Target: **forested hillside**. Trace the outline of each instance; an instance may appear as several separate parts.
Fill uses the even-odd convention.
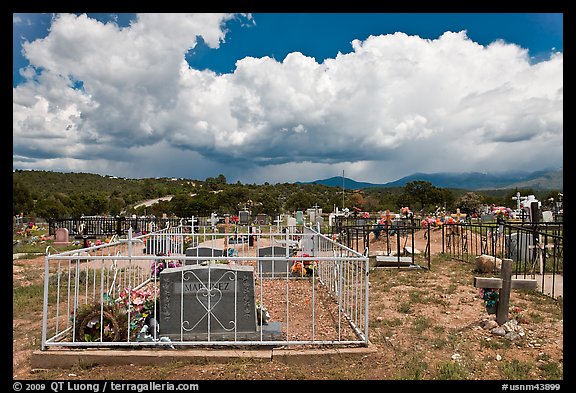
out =
[[[351,210],[355,207],[363,211],[374,212],[387,210],[397,211],[405,205],[418,212],[434,211],[438,206],[454,211],[458,206],[464,212],[481,203],[492,203],[513,207],[512,197],[517,190],[472,192],[464,190],[439,188],[426,181],[411,181],[403,187],[389,188],[373,188],[358,190],[315,184],[281,183],[275,184],[228,184],[224,174],[203,180],[164,178],[129,179],[88,173],[65,173],[46,171],[33,171],[15,170],[13,174],[13,213],[45,218],[71,218],[92,215],[166,215],[179,217],[208,216],[213,212],[220,214],[238,214],[238,210],[249,209],[253,215],[264,213],[273,216],[282,213],[308,209],[316,205],[326,213],[345,207]],[[167,196],[171,196],[170,200],[161,201],[151,206],[134,207],[143,201]],[[548,194],[555,195],[552,191],[545,195],[540,195],[529,190],[521,190],[523,195],[534,194],[541,200],[545,200]]]

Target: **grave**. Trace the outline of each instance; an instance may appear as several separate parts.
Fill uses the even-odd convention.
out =
[[[481,222],[490,222],[494,221],[494,216],[490,214],[482,214],[481,217]]]
[[[270,322],[264,326],[258,324],[255,294],[254,266],[209,264],[208,266],[194,265],[164,269],[160,274],[160,334],[173,340],[200,341],[257,340],[261,337],[265,340],[280,339],[282,327],[280,322]]]
[[[242,210],[244,211],[239,211],[239,224],[241,225],[245,225],[249,224],[250,218],[250,212],[246,210]]]
[[[522,232],[516,232],[506,236],[505,244],[507,252],[507,257],[517,262],[531,262],[532,258],[532,252],[534,244],[533,235],[532,233]]]
[[[293,217],[288,217],[287,220],[287,226],[290,227],[295,227],[297,224],[297,219]]]
[[[456,214],[451,214],[451,217],[456,220],[456,222],[466,221],[465,220],[467,216],[467,214],[463,213],[461,213],[460,208],[457,208],[456,210]]]
[[[317,250],[319,250],[319,237],[314,235],[316,234],[308,228],[304,228],[304,233],[301,238],[301,249],[303,254],[307,254],[311,256],[315,256],[317,254]]]
[[[412,257],[403,256],[395,255],[375,255],[374,264],[375,267],[408,267],[413,266],[413,261]]]
[[[258,274],[262,273],[263,276],[281,276],[285,277],[289,274],[290,264],[291,266],[290,260],[286,259],[286,247],[271,246],[258,249],[258,257],[279,257],[278,259],[266,260],[258,260]]]
[[[268,225],[269,221],[269,219],[268,215],[261,213],[262,214],[257,214],[256,219],[256,223],[259,225]]]
[[[222,249],[208,247],[204,247],[200,246],[201,247],[190,247],[185,250],[185,255],[195,257],[203,257],[196,260],[186,260],[184,265],[195,265],[209,260],[214,257],[220,257],[224,256],[224,250]]]
[[[303,211],[296,211],[296,224],[298,225],[302,225],[304,224],[303,219],[304,221],[303,215]]]
[[[55,232],[55,240],[54,245],[57,246],[67,246],[70,244],[69,237],[69,232],[67,228],[58,228]]]
[[[474,277],[474,286],[477,288],[481,288],[500,289],[498,299],[496,315],[496,320],[500,325],[508,321],[508,314],[511,289],[531,289],[533,290],[537,288],[537,281],[533,279],[512,279],[512,259],[502,259],[501,274],[500,278]]]

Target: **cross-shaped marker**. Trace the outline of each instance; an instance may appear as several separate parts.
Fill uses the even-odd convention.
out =
[[[501,269],[501,278],[474,277],[474,286],[477,288],[489,288],[500,289],[498,304],[496,315],[496,320],[500,325],[508,321],[508,313],[511,289],[537,289],[537,281],[533,279],[512,279],[512,259],[503,259]]]

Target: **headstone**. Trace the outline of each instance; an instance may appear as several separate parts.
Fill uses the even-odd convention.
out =
[[[303,225],[303,212],[301,211],[297,211],[296,214],[296,221],[297,225]]]
[[[369,219],[361,218],[357,218],[355,221],[355,225],[358,226],[363,227],[369,223],[370,221]]]
[[[511,259],[516,262],[530,262],[532,259],[532,247],[534,244],[533,240],[533,236],[531,233],[523,232],[516,232],[506,236],[505,244],[507,257]]]
[[[246,225],[249,223],[250,219],[250,215],[249,211],[240,211],[239,214],[239,224],[242,225]]]
[[[319,240],[318,236],[316,236],[314,232],[307,228],[304,228],[304,233],[301,239],[301,249],[303,254],[307,254],[311,256],[315,256],[318,249],[318,244]]]
[[[67,228],[58,228],[55,232],[55,240],[54,245],[57,246],[66,246],[70,244],[69,239],[69,232]]]
[[[258,260],[258,274],[262,273],[262,275],[269,276],[285,276],[289,273],[290,261],[286,257],[286,247],[271,246],[269,247],[265,247],[258,249],[258,257],[278,257],[278,259],[264,260]]]
[[[308,215],[310,224],[311,223],[314,223],[316,218],[316,210],[313,208],[311,208],[307,210]]]
[[[194,265],[164,269],[160,274],[160,335],[171,339],[188,341],[255,340],[262,336],[265,340],[276,338],[281,334],[281,323],[258,326],[255,296],[254,266],[208,264],[208,266]]]
[[[293,227],[297,225],[297,221],[296,218],[292,217],[288,217],[287,220],[287,226],[289,227]]]
[[[256,216],[256,220],[259,225],[268,225],[268,220],[269,222],[268,215],[264,214],[259,214]]]
[[[553,212],[548,210],[547,211],[543,211],[542,214],[543,222],[553,222]]]
[[[210,220],[211,228],[213,229],[215,228],[217,223],[218,223],[218,218],[216,213],[211,213]]]
[[[224,256],[224,250],[215,248],[207,247],[190,247],[185,250],[185,256],[198,257],[203,257],[198,259],[188,260],[185,261],[185,265],[195,265],[209,260],[214,257],[220,257]]]

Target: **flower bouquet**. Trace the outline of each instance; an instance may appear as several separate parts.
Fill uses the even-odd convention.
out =
[[[159,277],[161,271],[165,269],[166,268],[173,268],[182,266],[182,262],[179,260],[167,260],[161,259],[163,260],[155,260],[152,262],[151,269],[152,276]],[[165,256],[166,254],[161,253],[157,255],[160,256]]]
[[[116,301],[120,308],[122,310],[130,316],[130,331],[138,333],[144,325],[148,325],[150,319],[154,314],[154,309],[155,301],[159,296],[159,286],[149,286],[138,289],[133,289],[127,288],[121,291],[119,297]]]
[[[499,297],[499,293],[497,289],[487,288],[480,288],[480,297],[484,300],[486,308],[488,314],[496,314],[498,303]]]
[[[290,268],[290,272],[294,275],[305,276],[312,276],[317,266],[317,260],[299,260],[294,262]],[[301,257],[310,257],[309,254],[304,253]]]
[[[511,212],[511,208],[501,207],[497,207],[492,209],[492,213],[498,222],[499,221],[503,221],[507,220],[510,216]]]

